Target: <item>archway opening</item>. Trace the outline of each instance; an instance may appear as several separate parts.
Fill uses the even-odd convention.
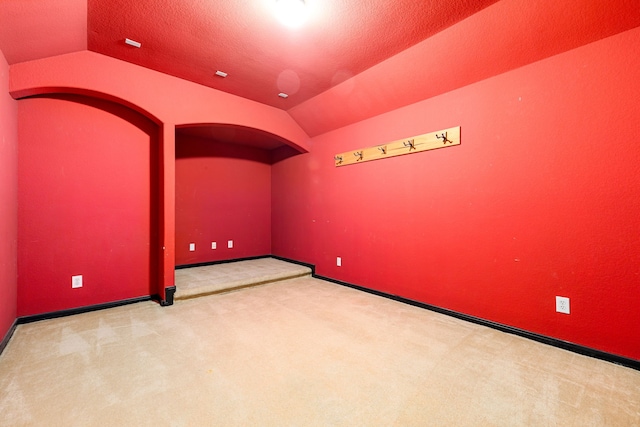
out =
[[[176,265],[181,266],[269,255],[271,251],[271,165],[302,152],[283,138],[261,130],[239,126],[220,124],[180,126],[176,128]]]

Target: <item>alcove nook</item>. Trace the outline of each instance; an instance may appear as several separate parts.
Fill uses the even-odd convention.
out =
[[[283,138],[268,132],[244,126],[221,124],[194,124],[176,126],[176,265],[180,266],[267,255],[271,254],[271,165],[301,152],[294,147]]]
[[[50,93],[24,98],[18,101],[18,127],[21,134],[18,159],[19,196],[18,247],[18,303],[21,315],[50,312],[157,294],[158,279],[159,177],[159,126],[144,115],[122,104],[86,95],[63,93]],[[54,284],[69,282],[69,278],[80,274],[84,282],[83,288],[61,287]]]

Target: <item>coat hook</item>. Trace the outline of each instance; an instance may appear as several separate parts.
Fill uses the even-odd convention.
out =
[[[447,132],[445,132],[440,135],[439,136],[436,132],[436,138],[439,139],[443,139],[443,144],[446,144],[447,142],[452,143],[454,143],[453,142],[447,139]]]
[[[403,144],[405,147],[409,147],[409,151],[412,151],[410,150],[415,149],[415,144],[414,139],[413,139],[403,142]]]
[[[378,147],[378,150],[381,151],[382,154],[387,154],[386,151],[387,151],[387,147],[386,146],[385,146]]]
[[[338,155],[336,155],[335,157],[334,155],[334,159],[338,164],[339,162],[339,164],[343,162],[343,157]]]
[[[357,161],[359,161],[363,159],[363,152],[361,151],[357,151],[353,153],[357,158],[356,162]]]

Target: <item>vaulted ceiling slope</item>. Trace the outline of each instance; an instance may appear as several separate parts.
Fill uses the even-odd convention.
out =
[[[276,0],[240,0],[220,1],[166,0],[142,1],[116,0],[88,0],[89,49],[276,107],[287,109],[315,96],[348,77],[357,74],[469,16],[497,0],[452,1],[448,0],[417,1],[413,0],[307,0],[310,11],[309,19],[300,28],[290,29],[279,22],[269,5]],[[126,36],[142,43],[142,49],[128,48],[123,44]],[[229,74],[223,79],[215,75],[217,69]],[[277,97],[280,92],[288,93],[289,99]]]
[[[433,96],[574,48],[640,25],[640,10],[636,0],[394,0],[305,0],[312,14],[301,28],[291,29],[281,25],[271,12],[270,5],[276,0],[126,0],[0,0],[0,48],[10,64],[87,49],[285,110],[312,136]],[[141,42],[142,48],[136,48],[125,43],[126,38]],[[217,69],[229,73],[226,78],[215,76]],[[281,91],[289,94],[286,100],[277,96]]]

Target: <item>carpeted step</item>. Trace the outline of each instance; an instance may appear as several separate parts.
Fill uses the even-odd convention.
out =
[[[175,276],[176,282],[175,300],[185,299],[225,292],[268,283],[311,275],[311,268],[283,261],[273,258],[259,258],[261,259],[232,262],[199,267],[195,267],[176,270]]]

